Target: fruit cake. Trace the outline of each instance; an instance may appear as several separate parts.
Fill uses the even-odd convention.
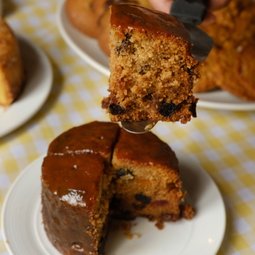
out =
[[[159,222],[174,221],[183,218],[192,218],[195,210],[185,201],[186,193],[181,178],[176,155],[169,146],[152,133],[137,136],[126,132],[115,123],[95,121],[87,124],[72,128],[58,136],[50,143],[47,155],[43,160],[41,181],[42,185],[42,215],[44,227],[50,241],[64,255],[75,255],[79,254],[90,255],[100,255],[104,253],[104,245],[108,231],[108,224],[111,217],[132,218],[140,216]]]

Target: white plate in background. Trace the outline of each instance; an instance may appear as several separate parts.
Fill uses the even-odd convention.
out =
[[[4,136],[25,123],[27,121],[40,109],[46,100],[49,94],[51,89],[53,76],[51,64],[43,51],[39,47],[32,43],[29,39],[22,36],[17,36],[20,43],[22,56],[25,67],[25,72],[26,78],[23,90],[17,100],[7,107],[6,108],[0,107],[0,137]]]
[[[182,220],[175,222],[165,223],[165,227],[161,230],[155,227],[153,222],[140,218],[136,220],[136,224],[131,230],[132,233],[136,233],[139,235],[129,239],[125,236],[122,231],[111,233],[107,239],[106,254],[117,255],[166,255],[170,254],[179,255],[201,254],[206,255],[215,255],[219,248],[224,237],[226,222],[226,217],[224,203],[220,193],[212,178],[191,159],[186,155],[182,155],[179,159],[184,182],[197,213],[192,220]],[[40,255],[60,255],[58,251],[54,248],[47,238],[42,224],[40,199],[41,187],[40,179],[41,173],[41,166],[43,157],[40,157],[23,170],[14,182],[7,195],[4,202],[1,218],[3,229],[3,236],[4,242],[10,254],[15,255],[33,254]]]
[[[110,72],[109,69],[108,58],[102,51],[98,45],[96,40],[85,35],[81,33],[71,25],[65,13],[64,6],[64,1],[62,0],[59,6],[57,14],[57,23],[61,34],[64,39],[69,46],[71,48],[85,61],[96,69],[103,74],[109,76]],[[219,90],[220,91],[201,93],[197,93],[196,95],[199,99],[197,106],[199,107],[215,109],[229,110],[244,111],[255,110],[255,102],[246,101],[234,96],[227,92]]]
[[[198,106],[206,108],[227,110],[244,111],[250,111],[255,110],[255,102],[254,102],[243,100],[225,91],[219,90],[215,90],[215,91],[200,93],[195,94],[199,98],[198,102]]]

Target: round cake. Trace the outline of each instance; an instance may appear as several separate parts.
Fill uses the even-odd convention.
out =
[[[42,214],[44,227],[49,239],[56,248],[63,254],[75,255],[80,254],[98,255],[104,253],[104,245],[108,228],[109,217],[135,217],[140,216],[161,222],[178,220],[182,217],[192,218],[194,214],[193,208],[185,202],[186,193],[181,179],[176,156],[172,149],[155,135],[150,132],[139,136],[128,133],[113,123],[95,121],[90,123],[70,129],[57,137],[50,143],[47,155],[43,160],[41,181],[42,185]]]

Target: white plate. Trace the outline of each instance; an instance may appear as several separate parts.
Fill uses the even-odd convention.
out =
[[[62,36],[66,42],[81,58],[92,66],[100,72],[108,76],[110,73],[109,69],[108,58],[102,51],[98,45],[97,41],[81,33],[71,25],[65,13],[64,6],[64,1],[62,0],[59,6],[57,14],[57,22],[60,32]],[[236,97],[225,91],[215,91],[217,92],[199,93],[195,94],[199,99],[197,106],[200,107],[215,109],[231,110],[242,111],[255,110],[255,102],[246,101]]]
[[[107,250],[106,254],[117,255],[166,255],[170,254],[179,255],[201,254],[206,255],[214,255],[219,248],[224,236],[226,220],[224,203],[220,193],[217,187],[209,175],[204,171],[190,158],[186,154],[179,158],[183,172],[183,179],[192,201],[197,211],[196,216],[191,220],[181,220],[176,222],[166,223],[164,229],[160,230],[155,227],[153,223],[145,219],[137,219],[137,225],[133,227],[131,231],[139,234],[139,237],[134,236],[131,240],[124,236],[124,234],[118,231],[110,235],[107,242]],[[13,184],[6,197],[4,202],[1,221],[2,221],[4,241],[9,252],[14,255],[34,254],[39,255],[59,255],[58,251],[54,248],[48,240],[44,231],[41,218],[40,207],[40,197],[41,187],[40,183],[41,165],[43,157],[40,157],[26,168],[20,175]]]
[[[16,101],[7,108],[0,107],[0,137],[4,136],[23,124],[37,112],[41,107],[47,98],[49,94],[51,88],[53,76],[51,66],[48,59],[42,50],[32,43],[29,39],[19,36],[18,36],[21,46],[21,50],[24,63],[25,67],[26,79],[23,91]]]

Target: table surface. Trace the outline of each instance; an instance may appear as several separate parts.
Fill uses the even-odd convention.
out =
[[[102,97],[106,94],[108,78],[100,73],[82,60],[69,48],[61,37],[56,24],[56,11],[58,1],[20,0],[11,1],[5,0],[4,13],[5,17],[14,30],[21,34],[23,34],[44,51],[50,60],[54,74],[52,89],[46,103],[42,107],[32,118],[23,125],[0,139],[0,206],[2,206],[6,193],[13,181],[26,166],[45,152],[50,141],[62,132],[71,127],[95,120],[108,120],[107,116],[100,106]],[[223,255],[231,254],[236,255],[240,254],[245,255],[255,254],[255,115],[253,111],[245,112],[239,112],[219,110],[210,110],[197,108],[198,117],[185,125],[177,123],[162,123],[156,129],[157,134],[175,150],[182,151],[194,157],[204,170],[208,172],[217,184],[222,194],[225,203],[227,215],[227,225],[225,237],[218,254]],[[0,255],[7,254],[1,234],[0,243]]]

